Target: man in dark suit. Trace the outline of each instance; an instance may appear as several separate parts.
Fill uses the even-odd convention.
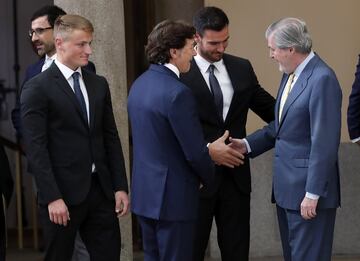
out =
[[[0,145],[0,202],[0,260],[5,261],[6,253],[6,225],[5,210],[8,205],[9,204],[13,188],[13,182],[11,174],[7,156],[4,149],[2,145]]]
[[[359,56],[359,60],[357,66],[357,68],[355,74],[355,78],[354,82],[352,86],[352,90],[349,98],[349,102],[347,114],[347,118],[348,130],[351,141],[360,145],[360,54]]]
[[[56,50],[54,42],[53,31],[55,21],[59,16],[67,14],[64,10],[55,5],[46,5],[34,12],[30,20],[31,22],[31,28],[29,31],[29,36],[34,50],[40,58],[37,62],[31,65],[27,68],[24,80],[22,86],[30,79],[49,68],[52,63],[56,58]],[[23,146],[22,135],[22,126],[20,116],[20,100],[18,96],[15,107],[12,112],[12,122],[16,131],[16,135],[21,145]],[[79,235],[77,234],[75,245],[74,253],[72,261],[85,261],[90,260],[89,255]],[[82,68],[96,73],[95,65],[90,60],[89,63]],[[29,168],[29,172],[31,175],[31,171]]]
[[[135,81],[130,90],[128,101],[128,110],[132,128],[133,145],[132,204],[132,211],[136,214],[142,230],[145,261],[167,260],[176,261],[192,260],[192,244],[199,197],[199,190],[201,186],[207,187],[213,179],[213,164],[209,156],[209,152],[216,162],[220,163],[218,154],[225,159],[225,155],[229,156],[229,161],[223,163],[231,166],[241,164],[241,156],[224,144],[228,133],[207,147],[203,136],[196,109],[195,101],[191,92],[184,84],[179,81],[179,74],[188,71],[190,67],[190,62],[195,52],[193,47],[195,30],[193,27],[180,22],[175,22],[166,20],[157,25],[149,35],[146,50],[148,59],[151,64],[150,68]]]
[[[33,171],[38,189],[38,199],[40,207],[40,215],[44,223],[44,232],[47,239],[47,248],[45,260],[70,260],[73,252],[75,235],[78,229],[89,252],[91,260],[120,260],[120,234],[117,216],[126,214],[128,210],[127,183],[121,146],[113,115],[110,92],[106,79],[81,68],[87,64],[91,49],[90,44],[92,40],[93,26],[87,19],[76,15],[64,15],[56,20],[54,30],[55,42],[57,57],[49,69],[28,81],[25,85],[21,94],[21,112],[24,129],[25,148],[30,166]]]
[[[334,71],[316,54],[312,50],[312,41],[305,22],[296,18],[284,18],[270,25],[266,31],[266,35],[271,58],[278,62],[279,68],[283,73],[275,108],[275,120],[262,129],[250,135],[244,140],[232,139],[233,143],[247,142],[247,147],[242,143],[244,149],[254,157],[274,147],[273,201],[276,205],[280,233],[285,261],[330,261],[331,257],[336,210],[340,205],[340,191],[338,153],[341,129],[341,107],[342,95],[340,86]]]
[[[229,21],[226,15],[221,9],[214,7],[205,7],[197,12],[194,17],[194,25],[196,29],[197,54],[192,61],[190,72],[181,75],[181,79],[192,91],[195,96],[203,132],[207,141],[211,142],[220,137],[225,130],[230,130],[230,136],[240,138],[246,136],[246,122],[249,108],[264,120],[270,123],[274,118],[274,107],[275,101],[273,97],[260,87],[252,67],[248,60],[223,53],[228,45],[229,33]],[[194,242],[194,261],[203,261],[214,216],[217,225],[218,241],[223,261],[248,260],[250,229],[250,198],[251,184],[249,163],[247,159],[244,165],[233,168],[229,168],[225,166],[216,166],[215,181],[209,186],[201,189],[199,212],[199,217],[196,228],[196,238]]]

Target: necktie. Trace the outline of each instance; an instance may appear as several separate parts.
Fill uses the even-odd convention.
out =
[[[280,123],[283,108],[287,99],[288,96],[291,90],[291,87],[295,74],[293,73],[292,72],[289,76],[286,84],[281,97],[279,111],[279,121]]]
[[[209,73],[209,80],[210,86],[214,99],[215,104],[219,115],[222,120],[223,118],[223,95],[218,81],[215,75],[214,74],[214,70],[215,66],[212,64],[211,63],[208,69]]]
[[[72,76],[73,77],[74,85],[74,89],[75,95],[78,101],[80,106],[83,113],[84,118],[86,119],[88,118],[87,115],[86,105],[84,97],[81,91],[80,86],[79,80],[80,74],[79,72],[74,72]]]

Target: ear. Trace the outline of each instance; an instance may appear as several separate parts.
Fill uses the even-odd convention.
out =
[[[194,38],[197,44],[198,43],[201,41],[201,37],[199,33],[196,33]]]
[[[55,37],[55,41],[53,42],[55,42],[55,46],[57,50],[61,50],[62,48],[63,39],[60,37]]]
[[[172,48],[169,50],[171,59],[176,59],[177,57],[177,49],[173,48]]]

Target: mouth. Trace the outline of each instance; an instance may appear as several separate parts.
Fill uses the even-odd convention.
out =
[[[36,42],[34,44],[33,42],[33,47],[34,45],[35,49],[40,50],[38,49],[43,49],[44,47],[44,45],[42,43]]]

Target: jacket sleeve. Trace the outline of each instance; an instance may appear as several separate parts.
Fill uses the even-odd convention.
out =
[[[104,142],[106,153],[108,165],[111,173],[113,186],[113,191],[124,191],[128,192],[128,186],[126,174],[125,165],[122,148],[117,129],[112,107],[111,96],[108,84],[105,78],[103,78],[106,89],[105,108],[104,106],[103,116],[104,120],[103,122]]]
[[[183,87],[181,92],[175,94],[171,102],[168,114],[168,117],[172,128],[178,140],[186,159],[200,178],[203,184],[207,185],[211,183],[214,177],[214,166],[210,158],[207,146],[206,146],[201,127],[196,110],[195,101],[190,89]]]
[[[355,139],[360,137],[360,54],[359,56],[359,60],[355,74],[355,78],[354,82],[352,86],[352,90],[349,99],[349,104],[347,114],[347,122],[349,135],[351,140]]]
[[[34,171],[34,174],[38,188],[39,197],[43,198],[46,203],[49,203],[55,200],[62,198],[62,196],[56,182],[51,163],[48,148],[47,130],[48,102],[46,93],[42,90],[42,86],[37,81],[31,80],[25,84],[20,97],[21,111],[21,118],[26,152],[29,164]]]
[[[275,103],[276,102],[273,96],[267,92],[264,88],[261,87],[258,81],[255,73],[251,65],[252,64],[249,64],[250,70],[249,74],[251,78],[253,89],[252,95],[250,103],[250,109],[255,113],[263,120],[268,123],[269,123],[275,119],[274,113]]]

